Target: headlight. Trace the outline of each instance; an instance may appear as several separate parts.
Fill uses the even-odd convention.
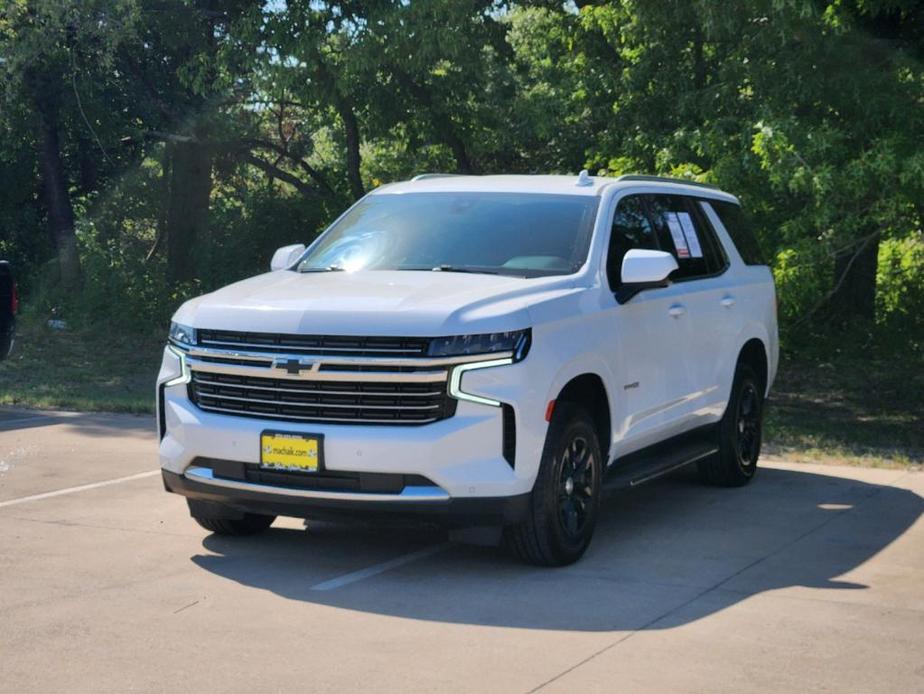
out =
[[[174,322],[170,323],[169,338],[172,342],[184,345],[196,345],[196,329],[191,327]]]
[[[433,357],[454,356],[466,356],[480,354],[490,354],[502,352],[512,352],[514,361],[519,361],[525,357],[529,349],[531,338],[531,329],[516,331],[436,338],[431,341],[428,354]]]

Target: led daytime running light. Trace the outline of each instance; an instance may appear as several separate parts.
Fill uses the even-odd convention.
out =
[[[177,357],[180,363],[181,375],[165,382],[163,386],[170,386],[188,384],[191,380],[191,373],[187,363],[185,353],[168,344],[167,349],[168,350]]]
[[[453,369],[450,377],[449,392],[451,396],[457,399],[496,407],[500,407],[502,403],[496,400],[473,394],[462,391],[461,386],[461,380],[462,376],[465,372],[487,368],[509,365],[514,363],[513,358],[507,358],[476,362],[458,365]]]

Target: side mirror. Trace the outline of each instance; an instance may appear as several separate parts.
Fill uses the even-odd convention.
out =
[[[638,249],[634,249],[627,252],[622,261],[621,274],[622,285],[616,295],[617,301],[621,304],[626,302],[638,293],[644,289],[666,286],[668,277],[674,270],[678,269],[677,261],[672,254],[662,251]]]
[[[279,248],[275,252],[271,261],[271,271],[276,271],[285,269],[291,266],[303,254],[306,249],[305,244],[294,244]]]
[[[621,279],[624,284],[648,284],[664,282],[673,270],[678,269],[678,265],[672,254],[663,251],[634,249],[627,252],[623,259],[621,270]]]

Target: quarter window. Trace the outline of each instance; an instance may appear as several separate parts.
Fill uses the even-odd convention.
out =
[[[631,195],[620,200],[615,211],[611,233],[607,265],[607,274],[610,286],[614,291],[621,283],[621,269],[623,258],[630,249],[657,249],[654,232],[646,211],[643,195]]]
[[[748,265],[767,265],[766,261],[753,230],[753,225],[739,206],[731,202],[711,200],[708,203],[717,214],[736,247],[744,263]]]

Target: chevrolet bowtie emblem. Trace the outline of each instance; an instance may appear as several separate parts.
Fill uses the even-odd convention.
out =
[[[309,362],[304,362],[298,359],[274,359],[273,364],[273,368],[278,369],[284,369],[288,374],[297,375],[303,371],[307,371],[313,369],[313,363]]]

